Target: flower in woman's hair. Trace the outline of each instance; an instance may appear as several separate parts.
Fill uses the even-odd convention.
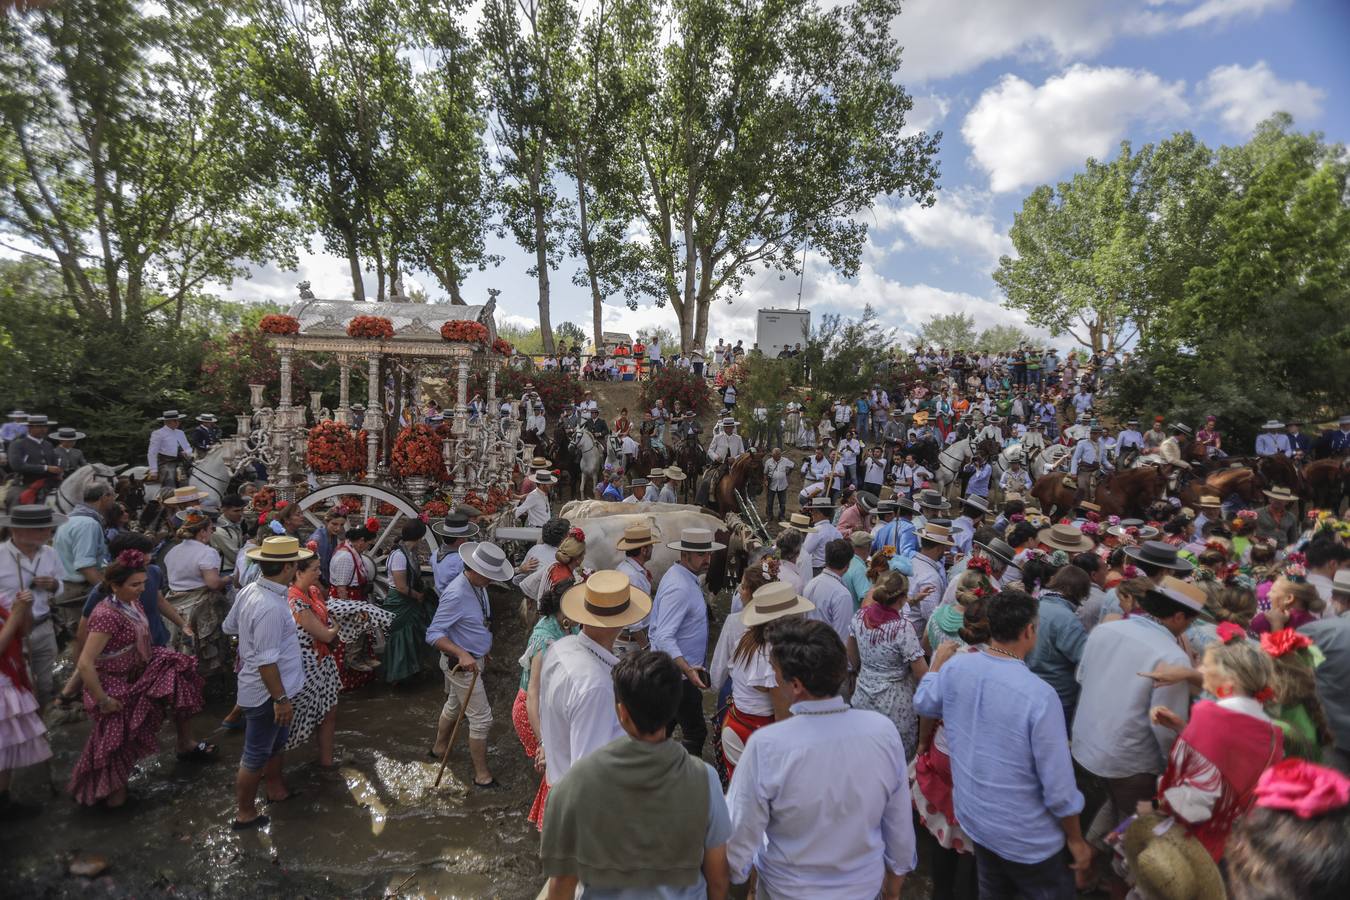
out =
[[[568,536],[580,542],[585,543],[586,537],[584,532],[581,528],[573,526],[568,530]]]
[[[972,557],[967,564],[968,569],[980,572],[988,576],[992,576],[992,561],[985,557]]]
[[[1285,577],[1289,580],[1296,583],[1305,583],[1307,576],[1307,569],[1303,564],[1296,562],[1285,565],[1284,573]]]
[[[374,533],[378,533],[380,525],[379,521],[376,517],[372,516],[366,519],[364,523],[365,530]]]
[[[1236,514],[1236,518],[1247,521],[1254,521],[1258,518],[1258,514],[1255,510],[1249,509],[1241,509]]]
[[[120,552],[115,560],[122,566],[129,569],[140,569],[145,567],[148,562],[148,557],[144,552],[133,549],[127,549]]]
[[[1271,702],[1275,699],[1275,691],[1271,686],[1267,685],[1256,692],[1253,696],[1257,701],[1263,704]]]
[[[1112,515],[1108,517],[1108,525],[1112,527],[1119,525],[1121,518],[1116,515]]]
[[[1222,622],[1217,627],[1217,633],[1222,643],[1227,644],[1237,640],[1242,640],[1246,638],[1246,632],[1242,627],[1232,622]]]
[[[269,514],[267,511],[259,513],[257,520],[257,524],[261,526],[265,525]]]
[[[274,535],[285,535],[285,529],[280,521],[273,520],[269,524],[269,528]]]
[[[1089,519],[1080,526],[1080,531],[1086,535],[1096,535],[1100,533],[1100,526],[1096,520]]]
[[[1009,516],[1009,521],[1013,523],[1021,522],[1026,520],[1026,516],[1021,513],[1015,513]]]
[[[1288,811],[1303,819],[1311,819],[1350,805],[1350,778],[1333,769],[1311,763],[1299,758],[1293,757],[1285,759],[1266,770],[1261,776],[1255,789],[1255,806]]]
[[[1295,652],[1311,646],[1312,642],[1308,637],[1290,628],[1286,628],[1279,631],[1262,634],[1260,638],[1261,648],[1272,657],[1282,657],[1291,652]]]

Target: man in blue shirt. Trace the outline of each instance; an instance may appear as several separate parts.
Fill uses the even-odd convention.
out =
[[[989,643],[958,654],[956,642],[944,642],[934,654],[933,666],[920,682],[914,700],[919,715],[943,719],[950,753],[955,812],[963,828],[973,838],[980,894],[985,897],[1065,898],[1075,896],[1074,873],[1087,873],[1092,854],[1082,835],[1078,816],[1085,802],[1077,789],[1060,702],[1054,690],[1026,667],[1024,660],[1037,644],[1037,602],[1021,591],[1005,591],[988,602]]]
[[[669,654],[685,677],[677,716],[686,750],[694,756],[701,756],[708,729],[702,706],[702,691],[707,689],[709,677],[704,665],[708,640],[708,618],[707,605],[699,580],[709,570],[712,552],[726,548],[713,540],[713,532],[706,529],[692,528],[683,530],[680,540],[666,545],[679,552],[680,558],[663,576],[654,599],[650,622],[650,648]]]
[[[444,755],[462,703],[466,706],[465,715],[469,722],[469,750],[475,772],[474,786],[485,788],[498,787],[487,764],[487,739],[493,718],[480,672],[492,645],[491,610],[486,588],[490,583],[510,581],[515,570],[500,548],[488,542],[462,544],[459,549],[465,568],[440,594],[438,607],[426,635],[426,642],[441,653],[440,666],[445,675],[447,699],[442,709],[432,753],[438,758]]]

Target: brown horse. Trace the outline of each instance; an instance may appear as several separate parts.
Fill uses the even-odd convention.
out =
[[[1178,494],[1184,505],[1195,506],[1202,494],[1217,495],[1224,500],[1235,493],[1249,504],[1263,504],[1262,491],[1264,483],[1260,476],[1251,468],[1243,466],[1226,468],[1212,473],[1202,480],[1196,479],[1189,481]]]
[[[758,450],[752,449],[735,458],[710,492],[708,506],[720,515],[738,511],[739,507],[735,495],[740,490],[749,501],[758,494],[763,482],[763,456]]]
[[[1306,465],[1303,471],[1303,477],[1307,492],[1306,496],[1317,508],[1330,510],[1334,513],[1338,512],[1343,500],[1350,495],[1350,458],[1328,458],[1315,461]]]
[[[1105,476],[1099,479],[1095,496],[1091,499],[1102,507],[1103,515],[1127,516],[1132,515],[1142,516],[1149,505],[1161,496],[1166,484],[1164,476],[1156,466],[1142,466]],[[1062,472],[1052,472],[1037,478],[1030,493],[1040,501],[1042,509],[1048,516],[1072,511],[1077,502],[1076,493],[1063,484],[1064,476]]]

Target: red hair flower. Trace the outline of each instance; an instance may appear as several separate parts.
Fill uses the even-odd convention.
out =
[[[1268,769],[1262,774],[1255,790],[1256,806],[1291,812],[1303,819],[1315,818],[1350,804],[1350,778],[1332,769],[1294,758],[1288,758]]]
[[[992,563],[987,557],[972,557],[967,565],[967,569],[978,571],[988,576],[992,576]]]
[[[1254,699],[1263,704],[1271,702],[1275,699],[1275,693],[1272,687],[1268,685],[1263,687],[1254,694]]]
[[[1262,634],[1260,640],[1262,649],[1271,656],[1278,658],[1288,654],[1311,646],[1312,642],[1308,637],[1290,628],[1286,628],[1279,631]]]
[[[144,568],[148,562],[148,557],[144,552],[133,549],[126,549],[119,553],[116,560],[119,564],[128,569],[136,570]]]
[[[586,539],[584,531],[580,528],[574,526],[568,530],[568,537],[569,537],[584,544]]]
[[[1222,643],[1227,644],[1246,638],[1246,632],[1242,627],[1232,622],[1222,622],[1217,627],[1217,633]]]
[[[374,533],[378,533],[380,528],[379,520],[373,516],[367,518],[363,524],[366,530]]]

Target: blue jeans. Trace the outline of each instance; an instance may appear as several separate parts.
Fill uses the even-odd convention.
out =
[[[244,769],[251,772],[261,771],[272,757],[282,752],[289,736],[290,727],[278,725],[275,720],[273,700],[269,699],[263,705],[244,708],[245,729],[244,742],[240,765]]]
[[[870,413],[859,413],[856,418],[859,439],[867,440],[870,435]]]
[[[1047,859],[1033,864],[1021,864],[1001,857],[993,851],[975,842],[974,849],[980,900],[1013,900],[1016,896],[1028,900],[1073,900],[1076,895],[1073,873],[1070,867],[1071,859],[1065,847]]]

